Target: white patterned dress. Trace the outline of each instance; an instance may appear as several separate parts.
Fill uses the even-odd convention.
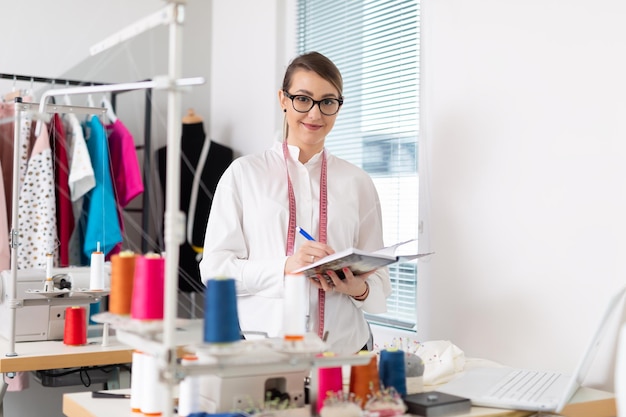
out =
[[[18,206],[18,217],[19,245],[17,261],[18,269],[33,268],[46,268],[46,253],[56,253],[57,241],[55,196],[55,189],[52,151],[50,145],[48,130],[43,122],[41,131],[35,142],[34,146],[27,164],[19,195]]]

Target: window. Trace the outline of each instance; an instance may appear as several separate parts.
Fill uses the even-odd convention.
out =
[[[343,75],[345,103],[332,132],[327,139],[326,145],[332,153],[352,162],[366,170],[374,180],[380,196],[383,213],[385,246],[415,238],[418,234],[418,193],[419,79],[419,29],[420,7],[419,0],[368,0],[360,1],[338,0],[298,0],[298,53],[318,50],[336,63]],[[388,313],[384,315],[370,315],[366,318],[371,322],[406,329],[414,329],[416,325],[416,298],[417,268],[414,262],[393,265],[390,269],[393,292],[388,301]]]

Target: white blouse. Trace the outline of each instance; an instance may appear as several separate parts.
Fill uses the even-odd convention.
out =
[[[284,288],[283,284],[289,212],[285,162],[281,143],[276,143],[272,148],[262,153],[238,158],[230,165],[219,182],[212,205],[206,231],[203,258],[200,264],[201,275],[204,282],[213,277],[229,277],[236,280],[238,298],[238,314],[242,331],[264,331],[271,337],[282,336]],[[342,159],[333,156],[327,150],[328,196],[327,244],[337,251],[352,247],[373,251],[383,247],[381,211],[377,192],[371,179],[365,171]],[[327,341],[335,353],[346,354],[358,352],[369,339],[369,329],[362,312],[375,314],[386,312],[386,298],[392,292],[387,268],[382,268],[367,278],[371,292],[365,301],[358,301],[345,294],[333,292],[326,293],[324,329],[328,331]],[[319,207],[321,152],[305,164],[298,162],[299,147],[289,146],[291,156],[288,167],[296,199],[296,224],[317,237],[319,226]],[[318,303],[317,287],[309,285],[308,330],[317,333],[318,323],[317,313]],[[296,250],[303,238],[296,233]]]

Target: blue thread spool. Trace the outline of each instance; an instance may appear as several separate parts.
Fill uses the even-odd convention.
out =
[[[229,278],[208,279],[205,292],[204,343],[226,343],[240,341],[240,334],[237,307],[235,281]]]
[[[404,397],[407,393],[406,382],[405,359],[405,355],[404,351],[396,349],[386,349],[380,351],[380,356],[379,371],[380,381],[384,388],[389,388],[393,387],[398,393],[400,395]]]

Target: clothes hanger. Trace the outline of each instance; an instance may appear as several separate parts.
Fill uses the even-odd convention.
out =
[[[117,117],[113,109],[112,103],[109,100],[106,95],[103,95],[102,98],[101,103],[102,107],[106,108],[106,113],[108,120],[109,118],[110,123],[114,123],[117,121]]]
[[[13,101],[17,97],[21,97],[23,94],[22,90],[17,88],[16,86],[16,82],[17,80],[15,75],[13,79],[13,84],[11,92],[7,93],[2,97],[3,101],[8,102]]]
[[[72,105],[70,96],[67,94],[65,94],[64,97],[64,101],[66,105]],[[69,81],[66,81],[66,88],[69,88]]]
[[[199,123],[203,121],[202,117],[198,116],[195,112],[193,108],[189,108],[186,115],[182,118],[182,123],[184,124],[188,124]]]

